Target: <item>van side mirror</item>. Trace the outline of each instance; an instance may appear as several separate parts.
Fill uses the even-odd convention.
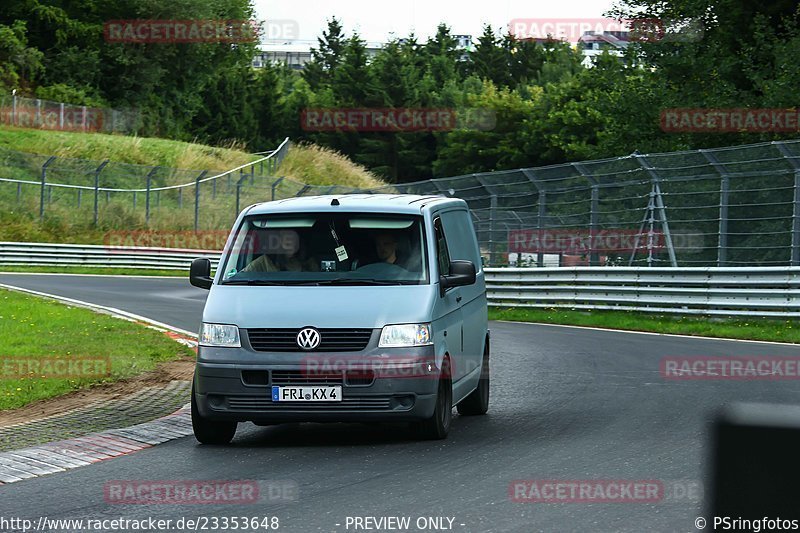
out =
[[[475,266],[471,261],[463,260],[454,260],[450,262],[450,274],[446,276],[440,276],[440,284],[442,295],[447,288],[452,287],[470,285],[476,283],[476,270]]]
[[[210,289],[213,283],[213,279],[211,277],[211,261],[207,258],[198,258],[192,261],[190,269],[190,276],[189,276],[191,285],[205,289]]]

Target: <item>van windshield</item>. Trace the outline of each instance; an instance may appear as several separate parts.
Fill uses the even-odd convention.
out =
[[[237,232],[223,266],[222,284],[273,285],[395,285],[428,283],[427,257],[422,217],[363,213],[297,213],[288,215],[253,215],[245,218]]]

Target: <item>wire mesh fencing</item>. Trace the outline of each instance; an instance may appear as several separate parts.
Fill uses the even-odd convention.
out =
[[[654,154],[634,154],[617,158],[443,178],[364,189],[304,184],[281,176],[279,166],[289,147],[288,138],[278,149],[261,159],[215,176],[202,170],[184,170],[58,158],[0,150],[0,200],[27,214],[34,213],[44,220],[54,217],[78,219],[109,229],[227,230],[238,212],[248,204],[300,196],[358,193],[418,194],[457,197],[468,202],[485,262],[491,266],[747,266],[800,266],[800,141],[784,141],[713,149]]]

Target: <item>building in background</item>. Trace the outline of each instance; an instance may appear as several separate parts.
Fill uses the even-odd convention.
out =
[[[602,54],[606,51],[610,54],[616,56],[621,57],[630,43],[630,32],[626,31],[617,31],[599,32],[590,31],[584,33],[578,41],[577,48],[583,55],[582,65],[587,68],[592,68],[594,58]]]
[[[253,68],[261,68],[270,63],[275,64],[282,63],[296,70],[302,70],[313,58],[311,50],[319,45],[316,41],[294,41],[265,43],[258,46],[258,51],[253,59],[252,64]],[[456,49],[462,52],[461,58],[463,61],[474,48],[471,35],[453,35],[457,42]],[[385,46],[385,43],[366,43],[366,50],[368,58],[372,57]],[[406,39],[399,39],[398,42],[405,43]]]

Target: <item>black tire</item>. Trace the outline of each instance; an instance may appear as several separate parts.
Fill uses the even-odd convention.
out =
[[[238,425],[236,421],[218,421],[210,420],[201,416],[197,408],[194,390],[192,386],[191,409],[191,413],[192,425],[195,438],[202,444],[211,445],[224,445],[230,443],[234,436]]]
[[[452,418],[452,383],[449,370],[449,364],[445,363],[441,374],[438,381],[436,404],[433,415],[429,418],[416,423],[415,428],[419,438],[425,440],[441,440],[447,438],[451,424]]]
[[[481,372],[478,387],[457,405],[457,410],[460,415],[467,416],[483,415],[487,413],[489,404],[490,388],[489,349],[488,341],[485,346],[482,362]]]

